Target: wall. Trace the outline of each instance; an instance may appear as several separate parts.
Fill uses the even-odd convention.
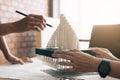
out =
[[[16,13],[15,14],[15,10],[18,10],[28,14],[30,13],[35,14],[39,14],[44,16],[48,16],[48,4],[49,0],[33,0],[35,1],[31,0],[0,0],[0,21],[3,23],[11,22],[22,19],[25,16],[20,15]],[[28,56],[30,57],[34,56],[34,50],[36,46],[36,32],[34,31],[30,31],[22,33],[18,33],[10,34],[5,36],[6,39],[11,52],[13,54],[16,56],[20,57],[24,56]],[[1,51],[0,52],[0,63],[4,63],[6,61]]]

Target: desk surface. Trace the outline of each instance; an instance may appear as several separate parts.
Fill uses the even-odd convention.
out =
[[[27,63],[24,65],[18,65],[20,64],[14,65],[6,65],[8,66],[4,65],[0,66],[0,78],[6,78],[6,79],[1,79],[0,80],[64,80],[59,78],[63,77],[74,78],[76,79],[64,79],[67,80],[120,80],[118,79],[113,78],[109,77],[108,77],[104,79],[100,78],[98,74],[96,74],[96,73],[92,75],[88,73],[70,74],[63,74],[56,71],[52,68],[48,66],[43,64],[41,61],[36,58],[33,58],[33,63]],[[12,79],[7,79],[8,78],[10,78]]]

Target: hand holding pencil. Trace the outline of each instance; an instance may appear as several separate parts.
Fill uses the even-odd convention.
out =
[[[24,16],[29,16],[26,14],[16,10],[16,13],[20,14]],[[46,23],[47,26],[52,27],[52,25]]]
[[[15,30],[18,30],[15,32],[22,32],[30,30],[40,31],[44,29],[46,26],[46,21],[42,15],[41,15],[29,14],[31,15],[26,15],[26,17],[16,22],[15,21],[15,26],[18,26],[20,28]],[[24,16],[25,16],[25,15],[24,14]]]
[[[46,21],[43,17],[42,15],[37,15],[31,14],[22,19],[16,22],[15,21],[15,26],[19,26],[19,28],[20,26],[19,31],[24,31],[22,32],[26,31],[31,30],[39,31],[43,30],[46,26]],[[18,31],[17,30],[17,32],[18,32]]]

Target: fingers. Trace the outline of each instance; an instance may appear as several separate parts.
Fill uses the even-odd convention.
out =
[[[69,55],[58,54],[54,54],[53,57],[57,58],[61,58],[69,60],[73,60],[73,57]]]
[[[77,58],[79,58],[83,57],[83,53],[80,53],[80,50],[79,52],[77,51],[78,52],[68,51],[55,51],[54,54],[51,55],[56,58],[61,58],[69,60],[72,62],[75,62]],[[85,55],[85,54],[84,53],[84,55]]]
[[[46,23],[46,21],[42,15],[38,15],[30,14],[30,16],[33,16],[38,19],[44,20]]]
[[[32,60],[30,58],[26,57],[23,57],[21,58],[18,59],[17,57],[16,60],[11,63],[13,64],[25,64],[27,62],[32,63]]]
[[[102,48],[93,47],[95,48],[90,48],[91,50],[97,54],[101,54],[101,52],[103,52]]]
[[[27,57],[24,57],[22,58],[16,61],[18,62],[14,63],[15,64],[20,63],[21,64],[25,64],[27,62],[32,63],[32,60],[31,59]]]
[[[24,64],[24,61],[21,59],[17,59],[14,61],[10,63],[14,64]]]
[[[110,51],[106,48],[102,48],[98,47],[89,48],[92,50],[95,51]]]
[[[35,28],[33,29],[39,31],[44,29],[46,26],[46,21],[43,17],[42,15],[36,15],[30,14],[28,17],[30,21],[29,20],[29,25],[30,23],[31,27]],[[37,27],[32,27],[35,26]]]
[[[86,69],[90,69],[89,72],[91,70],[90,66],[91,68],[94,63],[94,59],[96,59],[94,57],[83,53],[79,51],[80,52],[76,51],[55,51],[53,55],[53,57],[66,59],[71,61],[65,61],[67,62],[63,61],[62,63],[62,61],[58,63],[61,65],[66,66],[70,66],[70,68],[64,69],[64,71],[69,72],[77,72],[84,71],[85,73]]]
[[[37,22],[33,21],[35,22],[29,22],[30,27],[34,29],[32,30],[36,30],[39,31],[44,29],[44,25],[42,23],[38,22]]]
[[[96,57],[101,58],[109,58],[107,57],[112,55],[112,54],[108,49],[104,48],[91,48],[91,50],[97,54]]]
[[[19,58],[18,63],[19,63],[23,65],[24,63],[24,61],[20,59]]]
[[[32,63],[33,61],[28,57],[22,57],[21,59],[25,62],[27,62]]]
[[[46,26],[46,21],[44,19],[40,19],[32,17],[31,21],[33,22],[37,22],[41,23],[45,28]]]
[[[69,51],[55,51],[53,55],[51,56],[58,58],[63,58],[69,60],[74,60],[74,59],[73,55],[74,57],[73,52]]]

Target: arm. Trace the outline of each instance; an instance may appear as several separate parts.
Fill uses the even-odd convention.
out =
[[[14,64],[21,63],[19,64],[24,64],[24,62],[32,62],[32,60],[30,58],[26,57],[22,57],[21,59],[16,57],[12,54],[11,53],[6,42],[5,38],[4,37],[0,37],[0,45],[1,43],[0,48],[1,49],[5,57],[10,63]]]
[[[0,37],[0,45],[1,43],[0,48],[1,49],[5,57],[10,63],[14,64],[21,63],[19,64],[24,64],[24,62],[32,62],[32,60],[30,58],[26,57],[22,57],[21,59],[16,57],[13,55],[11,53],[6,42],[5,38],[4,37]]]
[[[100,48],[96,47],[98,48],[95,47],[90,49],[99,55],[95,56],[99,58],[104,58],[111,59],[111,62],[110,62],[112,70],[109,75],[113,77],[115,77],[120,78],[119,75],[120,77],[120,75],[117,74],[120,74],[119,67],[120,69],[120,59],[114,56],[108,49],[104,48]]]
[[[9,23],[0,24],[0,36],[3,36],[8,34],[13,33],[23,32],[31,30],[39,31],[44,29],[46,25],[46,22],[44,18],[42,17],[44,16],[39,15],[35,15],[31,14],[26,17],[20,20],[15,22]]]
[[[15,32],[14,31],[14,27],[13,23],[7,23],[5,24],[0,24],[0,36],[6,35],[7,34]]]
[[[8,46],[4,37],[0,37],[0,45],[1,43],[0,48],[1,49],[5,57],[9,62],[14,63],[19,63],[23,64],[24,62],[20,59],[11,54],[10,50],[9,50]]]
[[[70,62],[59,62],[59,64],[67,66],[72,66],[72,68],[66,69],[63,70],[66,72],[97,72],[98,71],[98,67],[102,60],[102,58],[97,58],[93,56],[89,55],[79,51],[80,52],[76,51],[78,52],[68,51],[56,51],[55,53],[54,51],[53,57],[59,58],[63,58],[72,61]],[[119,61],[111,60],[110,63],[111,69],[111,73],[110,71],[109,76],[117,78],[120,78],[120,62]]]
[[[120,79],[120,61],[114,61],[114,60],[110,62],[111,66],[111,71],[109,75],[110,76],[115,77]]]

